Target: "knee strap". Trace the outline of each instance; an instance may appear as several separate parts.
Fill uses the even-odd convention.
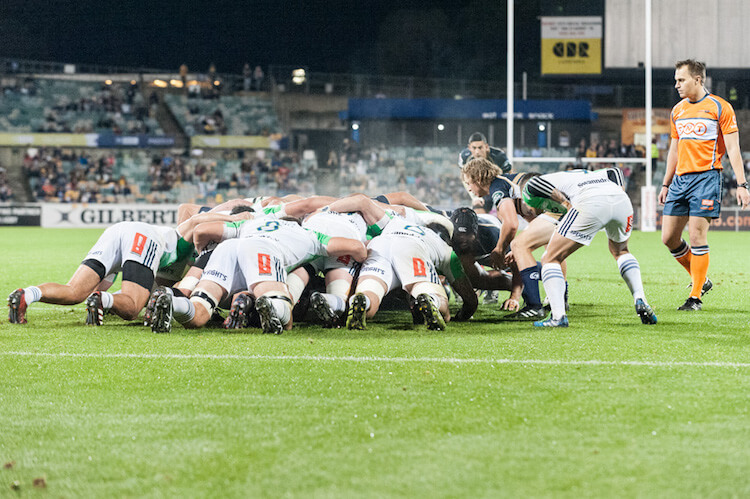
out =
[[[359,282],[357,286],[356,291],[358,293],[370,292],[378,297],[381,302],[386,292],[382,284],[381,284],[374,279],[364,279]]]
[[[217,306],[218,300],[213,296],[209,293],[202,291],[198,291],[191,294],[190,301],[195,305],[200,305],[204,307],[207,311],[209,315],[212,315],[214,308]]]
[[[411,296],[416,297],[420,294],[433,294],[438,296],[447,300],[447,296],[444,287],[441,285],[425,281],[415,283],[411,291]]]
[[[347,300],[350,291],[351,283],[345,279],[336,279],[327,284],[326,288],[326,292],[333,295],[340,297],[345,301]]]

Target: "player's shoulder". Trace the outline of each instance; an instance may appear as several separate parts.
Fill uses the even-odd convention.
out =
[[[471,159],[472,155],[471,151],[467,148],[464,148],[459,154],[459,166],[462,167],[467,163],[469,159]]]
[[[512,187],[513,183],[513,179],[516,174],[511,174],[509,175],[500,175],[495,177],[490,184],[490,192],[497,190],[506,190]]]
[[[734,115],[734,110],[732,105],[728,101],[721,97],[714,94],[708,94],[707,99],[713,102],[717,109],[717,114],[722,114],[728,112]]]
[[[672,119],[677,119],[680,115],[690,103],[689,99],[685,98],[674,105],[671,112]]]

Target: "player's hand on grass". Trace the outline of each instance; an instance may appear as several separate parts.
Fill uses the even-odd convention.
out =
[[[462,307],[451,319],[453,321],[459,321],[457,322],[467,321],[471,318],[473,314],[472,312],[468,312],[465,308]]]
[[[504,301],[502,306],[502,310],[511,311],[517,311],[520,309],[520,305],[519,301],[513,298],[509,298]]]

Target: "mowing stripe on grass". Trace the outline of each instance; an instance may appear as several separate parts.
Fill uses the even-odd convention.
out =
[[[708,367],[731,368],[750,368],[750,363],[709,361],[705,362],[687,361],[630,361],[578,360],[510,359],[492,358],[488,359],[476,358],[393,357],[287,355],[282,356],[262,355],[241,355],[223,354],[219,355],[203,354],[160,354],[138,353],[89,353],[8,351],[0,352],[0,356],[9,357],[91,358],[102,359],[142,359],[165,360],[225,360],[248,361],[312,361],[368,363],[435,363],[458,364],[499,364],[522,365],[579,366],[623,366],[646,367]]]

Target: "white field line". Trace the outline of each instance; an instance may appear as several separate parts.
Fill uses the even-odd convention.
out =
[[[0,353],[0,357],[32,357],[65,358],[122,359],[175,360],[219,360],[242,361],[304,361],[327,362],[378,363],[418,363],[514,365],[585,366],[623,366],[668,368],[683,367],[750,368],[750,362],[728,362],[708,361],[704,362],[688,361],[630,361],[578,360],[483,358],[453,358],[342,356],[284,355],[280,356],[264,355],[239,355],[225,354],[221,355],[203,354],[160,354],[138,353],[85,353],[9,351]]]

